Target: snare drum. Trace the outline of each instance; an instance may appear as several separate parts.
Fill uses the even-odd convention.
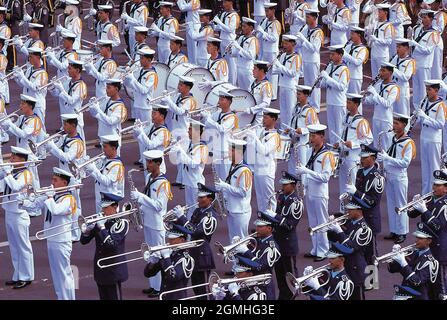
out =
[[[280,136],[280,150],[276,152],[275,159],[278,160],[288,161],[290,157],[291,139],[288,135],[282,134]]]
[[[196,100],[198,108],[202,108],[207,93],[200,89],[197,84],[198,82],[209,81],[215,81],[214,77],[208,69],[189,63],[181,63],[172,68],[169,73],[167,77],[166,86],[166,90],[170,91],[177,90],[178,85],[180,76],[186,76],[194,78],[196,83],[191,90],[191,92]]]

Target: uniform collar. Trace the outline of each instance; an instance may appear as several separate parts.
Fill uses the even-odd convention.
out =
[[[273,238],[273,234],[269,236],[261,239],[259,240],[264,243],[268,241]]]
[[[364,169],[366,168],[363,169],[363,174],[364,176],[368,175],[370,171],[375,167],[373,166],[369,168]]]
[[[426,253],[431,249],[429,248],[425,248],[427,249],[419,250],[418,251],[418,255],[419,257]]]

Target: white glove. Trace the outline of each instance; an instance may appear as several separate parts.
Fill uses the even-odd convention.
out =
[[[170,152],[174,153],[175,154],[182,151],[183,149],[178,144],[174,145],[174,146],[170,148]]]
[[[3,120],[1,124],[0,125],[2,127],[6,129],[6,130],[9,129],[12,124],[13,124],[10,118]]]
[[[23,21],[28,22],[32,21],[32,17],[28,14],[26,12],[23,18]]]
[[[377,37],[374,35],[370,35],[369,38],[369,40],[373,42],[377,41]]]
[[[218,179],[220,180],[216,182],[215,187],[217,191],[221,191],[226,189],[228,186],[228,184],[220,179]]]
[[[236,296],[238,293],[240,289],[240,286],[235,282],[231,283],[230,283],[228,287],[228,290],[232,296]]]
[[[301,164],[302,165],[297,166],[296,171],[297,174],[306,174],[312,172],[312,170],[308,169],[308,168]]]
[[[95,228],[96,224],[95,223],[91,223],[89,224],[88,224],[81,230],[83,234],[84,233],[89,233]]]
[[[329,226],[329,230],[331,230],[337,233],[342,233],[343,231],[339,223],[333,223]]]
[[[179,218],[183,216],[184,216],[184,210],[182,206],[178,205],[177,206],[173,208],[173,211],[177,218]]]
[[[153,253],[155,254],[150,254],[148,258],[144,260],[148,263],[154,264],[158,262],[160,258],[159,254]]]
[[[309,266],[305,267],[305,268],[303,272],[303,276],[306,276],[312,273],[314,269],[312,266]]]
[[[420,212],[423,213],[427,211],[427,209],[426,202],[424,201],[420,201],[418,202],[417,202],[413,205],[414,209],[415,209]]]
[[[303,40],[307,38],[300,32],[299,31],[296,35],[299,40]]]
[[[246,244],[241,244],[243,245],[240,245],[236,248],[234,252],[237,254],[242,254],[248,251],[249,250]]]
[[[11,173],[13,170],[13,166],[9,165],[5,165],[7,166],[2,166],[1,169],[5,174],[6,175],[11,174]]]
[[[56,59],[56,55],[55,55],[54,51],[50,51],[46,53],[46,55],[50,60],[54,60]]]
[[[232,244],[239,242],[241,238],[238,236],[233,236],[232,240],[231,241]]]
[[[60,25],[57,25],[56,28],[56,32],[60,32],[63,31],[64,28]]]
[[[164,258],[169,258],[171,254],[172,250],[168,248],[169,249],[164,249],[160,251],[160,253],[163,259]]]
[[[355,193],[357,190],[355,186],[351,184],[347,184],[346,187],[346,192],[351,195],[355,194]]]
[[[143,194],[140,192],[136,190],[132,190],[130,193],[131,200],[138,202],[140,198]]]
[[[24,77],[24,73],[23,69],[16,66],[16,67],[13,68],[13,72],[14,72],[16,76],[20,77]]]
[[[99,110],[99,106],[95,103],[91,106],[90,106],[88,110],[92,116],[96,116],[94,115],[98,114]]]
[[[217,24],[222,24],[222,22],[218,16],[217,15],[215,16],[214,17],[212,21],[213,21]]]
[[[94,163],[90,163],[86,165],[85,168],[88,172],[92,172],[97,169],[97,168]]]
[[[312,277],[308,279],[303,283],[307,286],[315,290],[317,290],[320,286],[320,284],[317,278],[316,277]]]
[[[381,152],[379,153],[378,153],[377,157],[377,161],[382,162],[386,160],[391,159],[391,157],[385,152]]]
[[[410,40],[409,44],[410,42],[410,46],[417,46],[420,44],[418,42],[414,40]]]
[[[271,217],[274,218],[276,217],[276,213],[272,210],[267,209],[267,210],[264,211],[264,212],[266,215]]]
[[[49,186],[52,188],[46,192],[45,195],[49,198],[53,198],[55,194],[54,187],[53,185]]]
[[[408,264],[405,258],[405,255],[403,253],[399,253],[392,257],[392,260],[398,263],[401,267],[405,267]]]
[[[162,30],[154,23],[153,23],[151,27],[152,30],[158,33],[159,32]]]
[[[320,74],[323,79],[325,79],[330,78],[328,73],[324,70],[320,72],[322,73]]]
[[[394,244],[392,248],[392,252],[395,253],[393,252],[398,252],[401,248],[402,247],[398,244]]]
[[[54,83],[54,88],[60,91],[60,92],[64,91],[64,89],[63,84],[57,81],[57,82]]]
[[[222,288],[216,283],[212,285],[212,295],[214,296],[215,300],[223,300],[225,298],[226,294],[225,290]]]
[[[137,137],[143,134],[144,134],[144,130],[142,126],[136,126],[135,128],[134,126],[133,133],[135,137]]]
[[[209,118],[210,116],[210,112],[206,110],[205,111],[201,111],[200,114],[205,120]]]
[[[124,11],[121,15],[121,19],[123,20],[127,20],[129,17],[129,15],[125,12]]]
[[[89,15],[91,16],[95,16],[97,14],[97,10],[93,8],[92,7],[89,11]]]
[[[14,45],[19,46],[19,47],[23,46],[23,40],[19,38],[14,38],[13,41]]]
[[[92,63],[94,62],[90,62],[86,64],[85,65],[86,70],[90,70],[95,68],[94,64]]]
[[[367,92],[373,95],[376,95],[377,93],[376,89],[372,86],[369,86],[367,90]]]
[[[105,229],[105,222],[108,220],[104,219],[102,220],[100,220],[96,222],[96,226],[101,230]]]

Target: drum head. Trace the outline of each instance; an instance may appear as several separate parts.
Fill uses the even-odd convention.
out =
[[[167,89],[167,81],[168,75],[170,71],[169,67],[166,64],[158,62],[155,62],[152,64],[156,71],[158,76],[158,84],[156,89],[154,93],[154,97],[156,97],[160,96],[163,92],[163,91]]]
[[[205,103],[211,106],[217,105],[219,98],[219,92],[223,91],[231,93],[234,97],[231,105],[231,109],[236,112],[246,111],[247,109],[256,105],[255,99],[251,93],[245,90],[236,87],[229,83],[219,83],[213,87],[211,91],[206,95],[205,99]]]

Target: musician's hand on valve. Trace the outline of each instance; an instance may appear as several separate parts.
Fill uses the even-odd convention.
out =
[[[61,92],[64,91],[64,88],[62,83],[58,81],[56,81],[53,85],[55,89],[56,89]]]
[[[405,267],[408,264],[405,258],[405,255],[402,253],[401,253],[394,255],[392,258],[392,260],[398,263],[401,267]]]
[[[100,229],[98,230],[101,230],[105,229],[105,224],[107,220],[105,219],[101,220],[100,220],[96,222],[96,226]]]
[[[53,198],[55,194],[54,187],[55,186],[51,185],[49,190],[45,192],[45,195],[49,198]]]
[[[309,287],[315,290],[317,290],[320,286],[320,284],[317,278],[316,277],[312,277],[304,281],[304,285]]]
[[[228,290],[232,296],[234,296],[238,295],[240,288],[240,286],[235,282],[228,284]]]
[[[377,37],[374,35],[370,35],[369,38],[370,41],[373,42],[377,41]]]
[[[60,25],[57,25],[56,28],[56,32],[61,32],[65,29]]]
[[[306,276],[312,273],[314,269],[312,266],[306,266],[303,272],[303,276]]]
[[[227,189],[228,185],[228,184],[220,179],[216,182],[215,187],[217,191],[222,191],[226,189]]]
[[[234,249],[235,254],[243,254],[248,251],[249,251],[249,249],[247,245],[246,244],[242,244],[238,246]]]
[[[223,300],[225,298],[226,294],[226,293],[223,287],[222,289],[216,282],[212,287],[212,295],[214,296],[215,300]]]
[[[3,120],[1,124],[0,123],[1,127],[2,127],[6,130],[8,130],[12,125],[13,124],[10,118]]]
[[[90,224],[86,224],[85,229],[84,227],[81,231],[84,233],[88,233],[87,234],[91,232],[96,226],[96,223],[88,223]]]
[[[342,233],[343,231],[339,223],[333,223],[328,226],[328,229],[337,233]]]
[[[402,247],[398,244],[394,244],[392,248],[392,252],[395,253],[393,252],[398,252],[401,248]]]
[[[50,140],[47,144],[47,150],[54,150],[58,148],[54,141],[52,140]]]
[[[133,129],[134,136],[137,137],[144,134],[144,130],[141,124],[136,126]]]
[[[97,14],[97,10],[93,8],[92,7],[89,11],[89,15],[91,16],[95,16]]]
[[[126,21],[129,17],[128,13],[127,15],[127,12],[124,11],[121,15],[121,19]]]
[[[49,58],[51,60],[55,60],[56,58],[55,52],[53,51],[48,51],[46,54],[47,58]]]
[[[233,236],[232,240],[231,241],[232,244],[236,243],[240,241],[240,236]]]
[[[330,78],[328,73],[324,70],[322,71],[321,71],[320,75],[322,79],[325,79]]]
[[[426,212],[427,210],[426,202],[423,200],[416,202],[413,206],[416,210],[422,213]]]
[[[173,211],[176,217],[179,218],[183,216],[184,216],[184,210],[182,206],[178,205],[177,206],[173,208]]]
[[[206,110],[202,111],[201,110],[200,115],[205,119],[203,120],[207,120],[210,116],[210,112]]]

